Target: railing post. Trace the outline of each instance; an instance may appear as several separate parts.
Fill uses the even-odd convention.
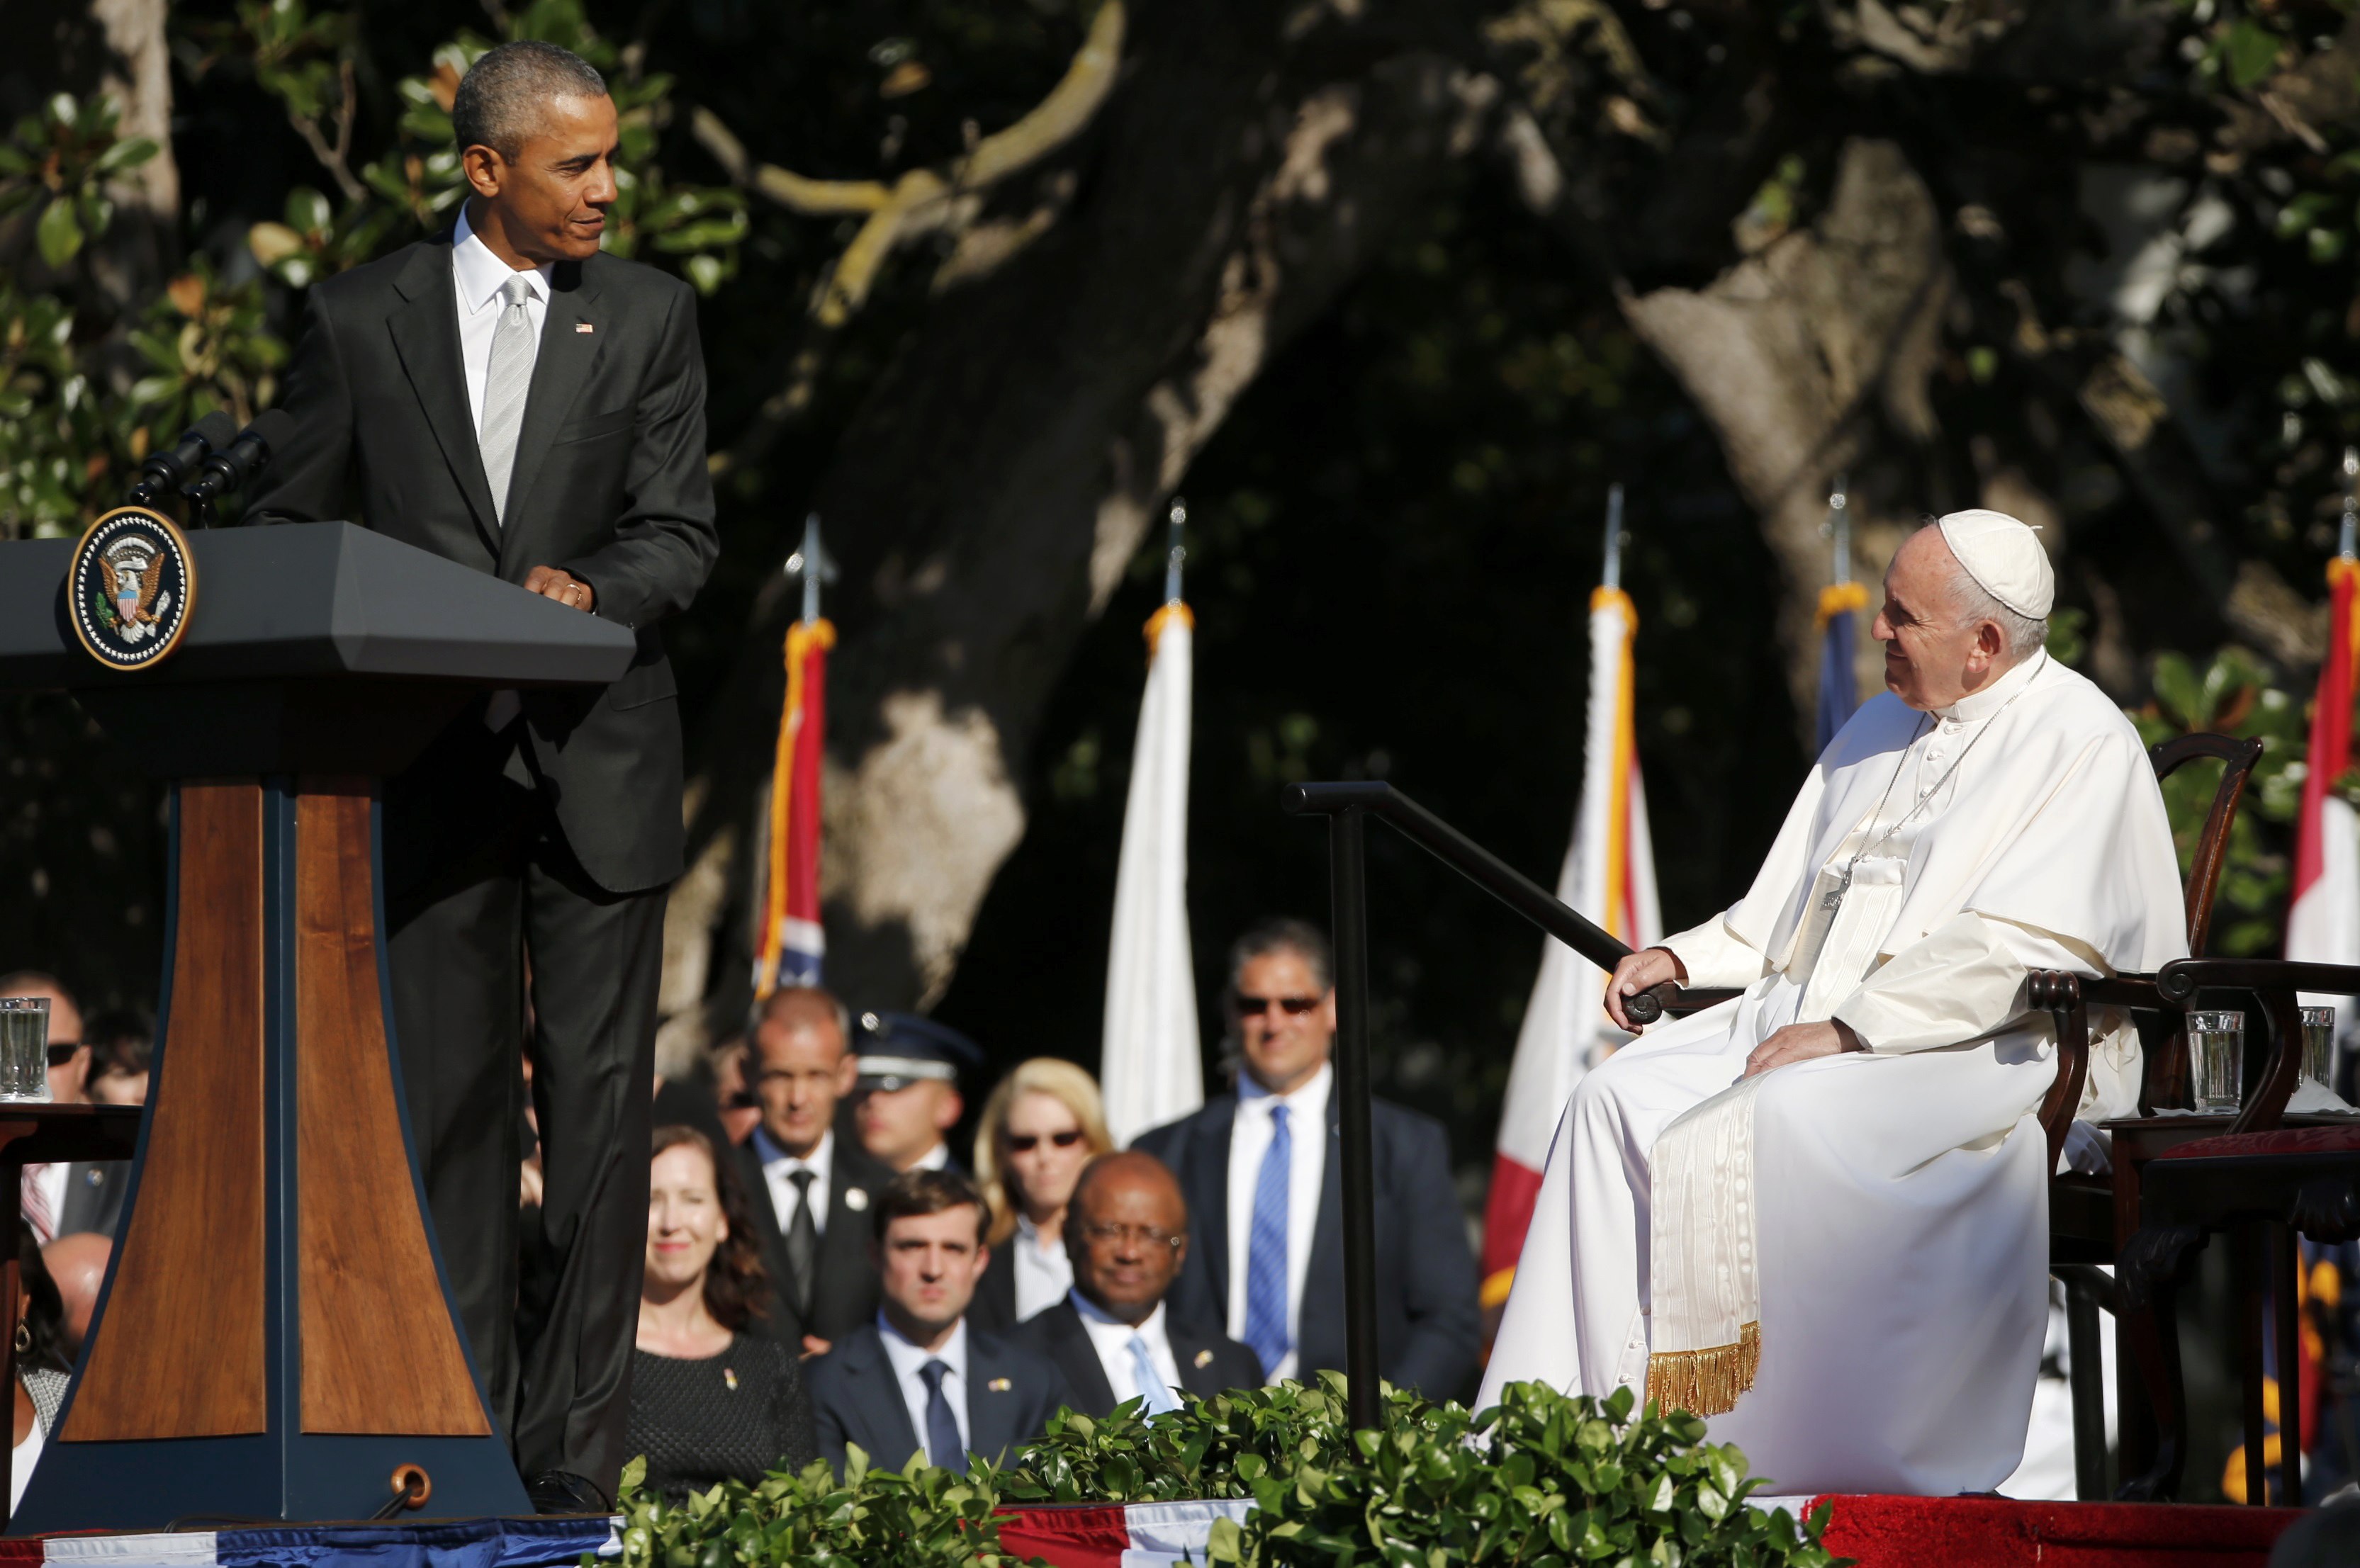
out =
[[[1356,807],[1336,811],[1330,818],[1332,924],[1335,934],[1335,990],[1338,1010],[1336,1092],[1340,1097],[1339,1115],[1349,1415],[1354,1430],[1378,1428],[1382,1418],[1375,1290],[1375,1225],[1372,1168],[1364,811]]]

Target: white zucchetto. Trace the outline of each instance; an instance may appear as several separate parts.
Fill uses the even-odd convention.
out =
[[[1972,579],[1998,602],[2017,614],[2036,620],[2047,618],[2054,603],[2054,569],[2033,528],[2008,514],[1975,507],[1939,517],[1937,524],[1951,551]]]

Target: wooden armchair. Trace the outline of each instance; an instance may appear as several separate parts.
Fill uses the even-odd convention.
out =
[[[2137,1223],[2137,1169],[2153,1152],[2145,1141],[2115,1138],[2114,1171],[2110,1176],[2053,1175],[2050,1189],[2051,1271],[2066,1287],[2078,1497],[2087,1501],[2103,1499],[2105,1452],[2100,1311],[2113,1311],[2122,1323],[2117,1286],[2098,1266],[2112,1264]],[[2028,1003],[2055,1016],[2058,1028],[2058,1073],[2039,1111],[2052,1172],[2057,1170],[2087,1081],[2090,1005],[2129,1006],[2142,1042],[2141,1116],[2190,1103],[2183,1006],[2166,1005],[2152,977],[2092,980],[2067,972],[2038,972],[2028,982]],[[2263,747],[2259,740],[2196,733],[2161,742],[2148,750],[2158,783],[2196,760],[2218,760],[2223,768],[2183,882],[2190,953],[2207,950],[2217,889],[2237,811]],[[1735,991],[1665,985],[1653,989],[1666,1014],[1693,1013],[1738,995]],[[2145,1449],[2125,1433],[2125,1467]],[[2273,1127],[2286,1102],[2282,1093],[2269,1111]],[[2200,1118],[2162,1118],[2175,1128]]]

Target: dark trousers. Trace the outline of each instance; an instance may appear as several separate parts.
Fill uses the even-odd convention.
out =
[[[390,964],[398,1042],[408,1108],[442,1257],[473,1351],[523,1475],[557,1468],[590,1478],[612,1495],[623,1463],[629,1370],[644,1257],[653,1061],[665,889],[610,894],[583,874],[543,798],[510,766],[508,779],[486,770],[464,790],[416,799],[389,789],[386,820]],[[519,1294],[520,1061],[529,1035],[544,1179],[544,1200],[521,1243],[536,1260]]]

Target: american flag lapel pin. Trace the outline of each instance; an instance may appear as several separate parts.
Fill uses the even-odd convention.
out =
[[[990,1379],[988,1386],[990,1392],[1009,1392],[1012,1388],[1012,1381],[1005,1377]]]
[[[595,331],[594,323],[587,321],[577,321],[574,325],[574,332],[578,334],[592,334]]]

